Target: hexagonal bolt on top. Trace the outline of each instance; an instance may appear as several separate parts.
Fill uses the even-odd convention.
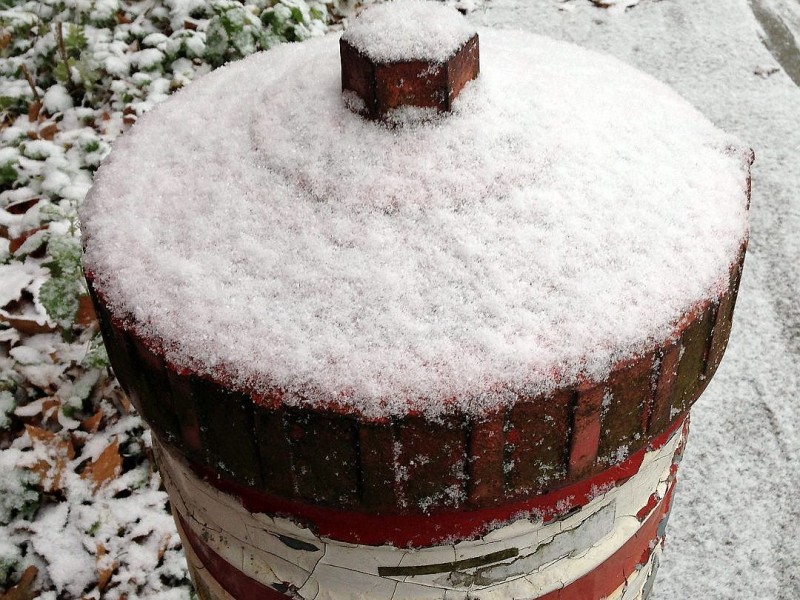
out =
[[[371,120],[390,121],[393,112],[404,107],[450,112],[455,99],[468,82],[479,75],[479,39],[475,31],[457,10],[437,3],[421,0],[404,0],[371,7],[365,10],[342,36],[340,46],[342,89],[346,104],[354,111]]]

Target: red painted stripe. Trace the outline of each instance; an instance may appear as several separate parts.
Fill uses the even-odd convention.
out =
[[[577,402],[575,411],[570,444],[569,467],[569,477],[574,478],[582,477],[595,465],[601,434],[601,409],[605,387],[604,383],[590,386],[581,386],[578,392]]]
[[[616,552],[593,570],[567,586],[531,600],[598,600],[609,595],[621,587],[639,566],[646,564],[653,549],[659,541],[658,531],[659,525],[667,514],[671,503],[674,486],[673,482],[664,499],[635,534]],[[237,599],[258,600],[284,600],[289,597],[251,578],[240,571],[211,549],[194,533],[182,517],[177,515],[188,542],[210,574],[225,590]]]
[[[537,598],[535,600],[598,600],[606,597],[621,587],[634,572],[637,566],[646,564],[653,549],[659,541],[658,530],[660,522],[668,513],[674,489],[674,480],[663,501],[637,532],[616,552],[608,559],[585,576],[564,587]]]
[[[403,548],[426,547],[436,545],[446,541],[475,539],[497,528],[498,524],[509,522],[524,515],[533,514],[548,522],[588,503],[600,492],[604,492],[627,480],[638,472],[647,451],[663,447],[684,421],[683,415],[660,435],[652,440],[648,447],[637,452],[621,463],[587,479],[543,495],[495,507],[473,511],[445,511],[429,514],[371,514],[335,509],[282,498],[246,487],[226,479],[203,467],[192,465],[193,470],[211,485],[224,492],[238,497],[246,511],[286,517],[298,523],[306,524],[320,536],[343,542],[377,546],[387,544]]]
[[[224,589],[235,598],[242,600],[285,600],[290,597],[251,578],[234,567],[227,561],[215,552],[196,535],[180,514],[175,512],[176,517],[179,521],[185,535],[185,539],[208,571],[220,585]]]

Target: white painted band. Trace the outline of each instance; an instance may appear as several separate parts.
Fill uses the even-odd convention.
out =
[[[479,539],[415,550],[348,544],[319,537],[288,519],[247,512],[237,499],[201,481],[180,459],[161,445],[155,444],[163,478],[175,510],[208,547],[246,575],[266,585],[290,583],[304,600],[368,599],[373,600],[465,600],[478,590],[482,600],[504,600],[508,598],[535,598],[565,586],[597,568],[638,531],[642,523],[636,516],[655,492],[660,500],[667,493],[674,456],[686,433],[681,427],[662,448],[647,453],[637,474],[623,484],[608,490],[597,490],[597,496],[576,513],[547,524],[525,517],[496,529]],[[638,600],[651,568],[646,565],[631,577],[614,600]]]

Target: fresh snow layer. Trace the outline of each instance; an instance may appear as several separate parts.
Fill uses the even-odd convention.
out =
[[[420,410],[432,415],[454,410],[477,414],[520,393],[544,393],[556,386],[604,377],[616,361],[636,356],[669,337],[677,319],[699,301],[719,296],[746,232],[746,152],[664,84],[613,59],[561,42],[523,33],[481,30],[482,75],[462,92],[451,115],[391,128],[364,120],[347,109],[340,93],[338,40],[334,37],[281,47],[215,71],[148,114],[119,142],[101,170],[82,210],[87,267],[115,313],[161,347],[170,361],[248,389],[281,388],[288,403],[340,402],[371,418]]]
[[[364,10],[343,35],[344,39],[363,54],[377,62],[395,62],[415,60],[442,62],[452,56],[458,48],[475,34],[475,28],[452,7],[424,0],[396,0],[390,3],[371,6]]]

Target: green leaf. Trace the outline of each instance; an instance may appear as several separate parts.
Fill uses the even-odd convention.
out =
[[[78,278],[82,278],[81,262],[82,248],[79,240],[71,235],[58,235],[51,238],[48,244],[47,250],[50,260],[46,265],[50,270],[52,275],[56,277]]]
[[[63,61],[59,60],[53,70],[53,75],[60,83],[65,84],[71,83],[71,68],[75,66],[77,61],[73,58],[68,58],[67,63]]]
[[[39,292],[39,300],[49,316],[62,330],[62,336],[70,336],[79,305],[79,297],[84,293],[83,276],[81,266],[81,248],[79,240],[69,235],[52,236],[49,242],[47,248],[50,259],[45,265],[51,272],[51,278],[42,285]]]
[[[70,278],[58,277],[52,277],[42,285],[39,292],[39,300],[50,318],[66,332],[70,331],[79,307],[78,294],[74,280]]]
[[[17,179],[19,174],[10,163],[0,166],[0,187],[4,187],[9,186],[14,183]]]
[[[104,369],[111,365],[108,356],[103,340],[100,334],[96,333],[92,339],[91,338],[89,349],[81,364],[84,368],[91,369]]]
[[[13,394],[7,390],[2,390],[0,393],[0,430],[7,429],[11,424],[11,415],[16,407],[16,400]]]
[[[88,45],[88,40],[83,31],[83,28],[74,24],[68,24],[66,34],[64,37],[64,45],[68,53],[77,59],[80,55],[80,54]]]
[[[35,490],[36,476],[29,471],[17,468],[11,460],[0,461],[0,525],[8,524],[17,514],[28,516],[36,512],[40,499],[40,494]]]
[[[84,152],[88,154],[96,151],[100,149],[100,140],[91,140],[83,146]]]

